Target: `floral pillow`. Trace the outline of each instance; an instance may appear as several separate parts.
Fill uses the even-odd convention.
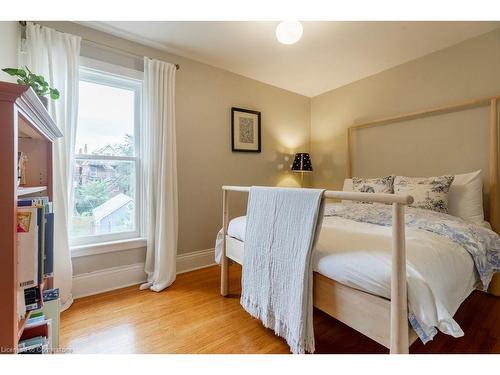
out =
[[[393,186],[394,176],[385,176],[387,177],[373,178],[366,178],[352,177],[352,183],[353,187],[352,191],[358,192],[371,193],[382,193],[393,194]]]
[[[445,176],[425,178],[421,178],[396,176],[394,180],[394,194],[406,194],[410,195],[415,199],[411,207],[426,209],[444,213],[448,213],[448,196],[449,190],[455,176]]]

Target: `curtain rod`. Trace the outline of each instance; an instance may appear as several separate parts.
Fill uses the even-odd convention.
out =
[[[129,51],[125,49],[119,48],[105,44],[105,43],[96,42],[82,37],[82,40],[88,43],[90,43],[99,46],[105,47],[111,50],[134,57],[142,59],[144,57],[142,56],[137,54]],[[19,21],[19,23],[22,27],[26,27],[27,22],[25,21]],[[181,69],[179,64],[174,64],[177,70]]]

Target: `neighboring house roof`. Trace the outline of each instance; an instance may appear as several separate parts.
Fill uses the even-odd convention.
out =
[[[105,169],[111,170],[114,169],[111,165],[107,164],[105,161],[97,160],[82,160],[81,162],[81,166],[88,166],[96,168]]]
[[[130,197],[122,193],[120,193],[106,201],[106,202],[97,207],[93,209],[93,214],[95,222],[98,222],[121,208],[131,202],[133,202],[133,198]]]
[[[99,155],[112,155],[116,153],[116,152],[115,148],[111,145],[109,145],[109,144],[105,146],[92,152],[92,154]]]

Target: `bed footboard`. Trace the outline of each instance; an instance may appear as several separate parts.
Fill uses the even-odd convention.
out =
[[[391,285],[391,300],[386,302],[390,304],[390,326],[389,341],[382,344],[388,346],[391,354],[407,354],[409,350],[409,337],[407,303],[405,235],[404,206],[413,203],[413,198],[407,195],[381,194],[335,191],[327,191],[323,192],[323,199],[328,198],[347,200],[392,204],[393,209],[392,224],[392,262]],[[231,186],[223,186],[223,239],[221,265],[221,296],[227,296],[229,288],[227,247],[226,241],[229,218],[229,210],[228,191],[249,192],[251,187]],[[373,330],[377,331],[377,327],[367,327],[364,331],[369,332]],[[371,336],[357,328],[353,327],[366,335]],[[320,298],[316,294],[316,299]],[[316,302],[321,304],[321,300]]]

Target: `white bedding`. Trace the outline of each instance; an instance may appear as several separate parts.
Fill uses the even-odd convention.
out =
[[[436,332],[435,327],[447,334],[457,337],[463,336],[463,332],[453,317],[459,306],[474,289],[478,279],[472,257],[466,250],[446,237],[420,229],[407,227],[406,234],[408,298],[411,323],[424,343],[432,339]],[[321,232],[313,256],[313,269],[321,274],[346,285],[386,298],[390,298],[391,254],[391,227],[354,221],[335,216],[326,216],[323,221]],[[228,235],[242,241],[245,241],[245,217],[239,217],[231,220],[228,229]],[[216,260],[220,262],[221,243],[220,236],[216,248]]]

